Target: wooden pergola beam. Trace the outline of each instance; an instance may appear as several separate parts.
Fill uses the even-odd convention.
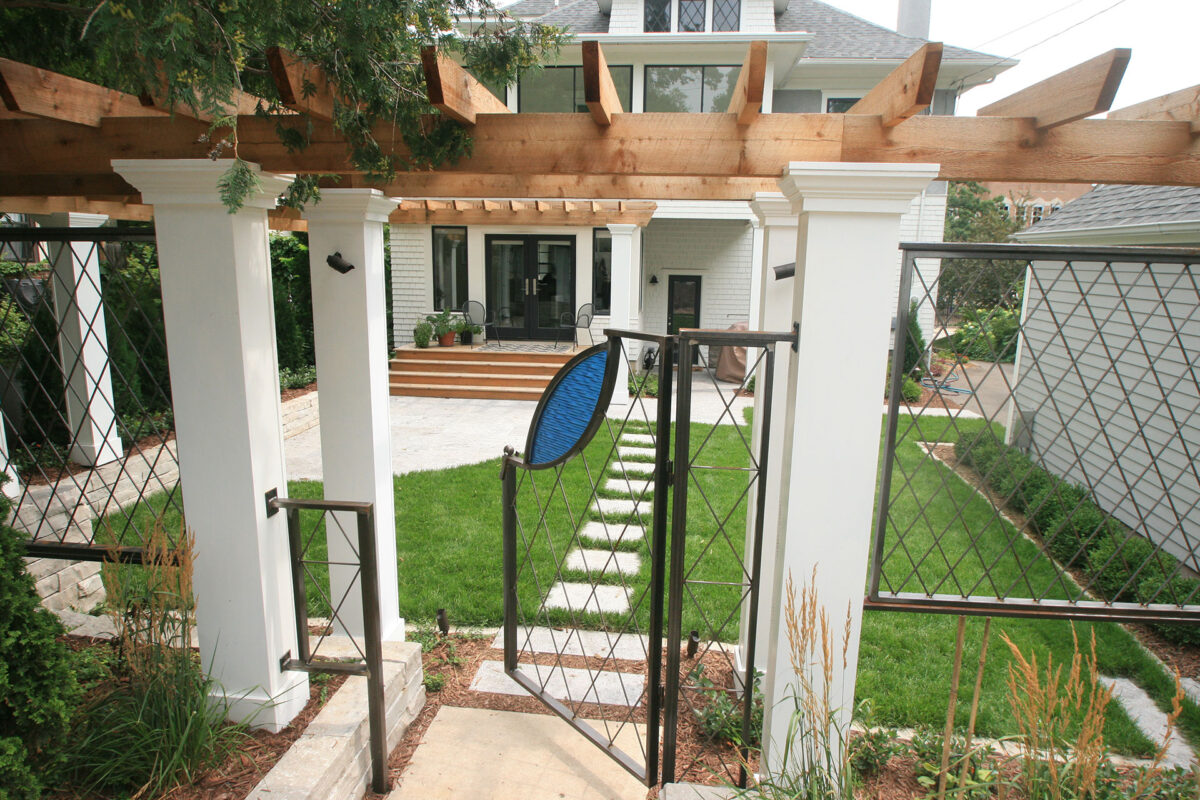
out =
[[[1200,84],[1110,112],[1107,119],[1132,120],[1168,120],[1188,123],[1193,136],[1200,135]]]
[[[1046,130],[1082,119],[1109,110],[1132,53],[1128,48],[1116,48],[980,109],[977,116],[1032,117],[1037,130]]]
[[[217,115],[207,111],[197,111],[185,102],[168,103],[167,98],[167,81],[163,65],[158,63],[158,84],[142,92],[138,97],[138,101],[144,108],[158,110],[161,114],[172,115],[209,124],[219,116],[254,116],[259,106],[266,107],[270,105],[267,101],[249,93],[235,89],[231,93],[230,100],[222,106]]]
[[[430,103],[447,116],[463,125],[474,125],[478,115],[510,113],[506,105],[457,63],[432,47],[424,47],[421,52],[422,64],[426,80],[427,94]]]
[[[290,52],[278,47],[270,47],[266,52],[271,73],[282,104],[286,107],[299,113],[305,113],[314,118],[332,121],[334,113],[334,98],[325,73],[320,68],[302,61]]]
[[[140,196],[137,201],[112,200],[74,196],[46,196],[40,197],[18,196],[0,196],[0,211],[27,214],[43,214],[69,212],[100,214],[121,220],[146,221],[153,218],[153,207],[140,203]]]
[[[536,200],[531,203],[519,201],[480,200],[472,202],[456,201],[452,207],[446,207],[442,201],[422,199],[405,199],[389,217],[392,224],[443,224],[447,225],[500,224],[510,225],[523,224],[596,227],[612,223],[631,223],[643,226],[647,224],[658,205],[650,201],[598,201],[587,204],[562,200]]]
[[[0,97],[6,110],[14,114],[45,118],[97,128],[105,117],[145,117],[162,116],[162,112],[144,107],[135,96],[0,57]]]
[[[582,61],[585,101],[594,120],[598,125],[607,126],[611,124],[613,115],[624,112],[618,94],[601,47],[597,41],[583,41],[582,46]]]
[[[846,112],[853,115],[870,115],[879,116],[884,127],[889,128],[925,111],[932,103],[944,46],[939,42],[929,42],[896,68]]]
[[[760,115],[765,89],[765,81],[768,45],[766,41],[754,41],[750,44],[731,97],[728,113],[735,115],[738,126],[748,126]]]

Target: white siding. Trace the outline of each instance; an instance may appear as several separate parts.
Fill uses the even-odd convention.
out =
[[[1015,443],[1042,459],[1047,469],[1092,490],[1097,502],[1109,513],[1196,568],[1200,565],[1189,553],[1200,540],[1200,481],[1195,462],[1200,445],[1200,376],[1197,371],[1200,348],[1197,277],[1181,265],[1114,264],[1110,271],[1101,264],[1075,264],[1073,277],[1061,263],[1038,262],[1027,285],[1028,300],[1016,390]]]
[[[900,242],[939,242],[943,240],[946,205],[946,194],[925,192],[913,200],[910,211],[900,218]],[[936,283],[940,269],[940,262],[936,259],[919,259],[916,264],[918,274],[913,276],[910,297],[923,298],[929,293],[931,299],[922,302],[918,314],[927,345],[935,328]],[[902,254],[898,254],[893,281],[893,310],[899,307]],[[890,350],[894,340],[889,337],[887,344]]]
[[[623,33],[643,33],[643,0],[613,0],[611,10],[608,33],[612,34]]]
[[[742,0],[740,30],[747,32],[775,32],[776,20],[773,0]]]
[[[412,331],[415,325],[422,320],[432,307],[432,236],[431,225],[402,225],[394,224],[389,227],[392,264],[392,290],[394,341],[397,346],[412,342]]]

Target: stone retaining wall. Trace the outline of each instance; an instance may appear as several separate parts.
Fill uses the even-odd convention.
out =
[[[284,402],[282,408],[283,437],[286,440],[315,427],[319,424],[319,415],[318,394],[315,390],[306,394],[298,396]]]

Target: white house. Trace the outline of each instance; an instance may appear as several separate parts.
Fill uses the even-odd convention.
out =
[[[665,333],[686,325],[721,329],[757,317],[756,265],[762,263],[762,236],[758,221],[746,201],[685,201],[660,199],[645,226],[502,225],[391,225],[395,341],[411,342],[413,326],[433,310],[460,309],[466,300],[480,301],[499,318],[503,341],[555,339],[561,316],[589,303],[594,305],[593,335],[612,325]],[[525,75],[519,83],[494,90],[514,112],[585,112],[581,40],[599,41],[624,109],[633,113],[720,111],[727,107],[750,41],[768,42],[764,113],[842,112],[924,44],[928,29],[929,0],[901,0],[899,33],[813,0],[523,0],[507,9],[518,17],[569,28],[577,37],[554,64]],[[958,93],[991,79],[1013,62],[946,45],[931,113],[952,114]],[[901,239],[931,241],[943,237],[945,184],[938,184],[915,200],[902,223]],[[629,253],[633,263],[616,269],[631,290],[627,307],[613,303],[614,237],[625,237],[616,252]]]

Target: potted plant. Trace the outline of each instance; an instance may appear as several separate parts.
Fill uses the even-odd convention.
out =
[[[434,335],[438,338],[440,346],[453,346],[456,333],[456,323],[452,318],[449,310],[445,310],[435,315],[427,315],[426,319],[428,323],[432,325]]]
[[[484,332],[481,326],[470,324],[464,319],[458,321],[455,327],[458,333],[461,345],[469,345],[473,343],[473,337]]]
[[[413,328],[413,336],[415,345],[419,348],[427,348],[429,344],[434,331],[433,325],[428,322],[420,322]]]

